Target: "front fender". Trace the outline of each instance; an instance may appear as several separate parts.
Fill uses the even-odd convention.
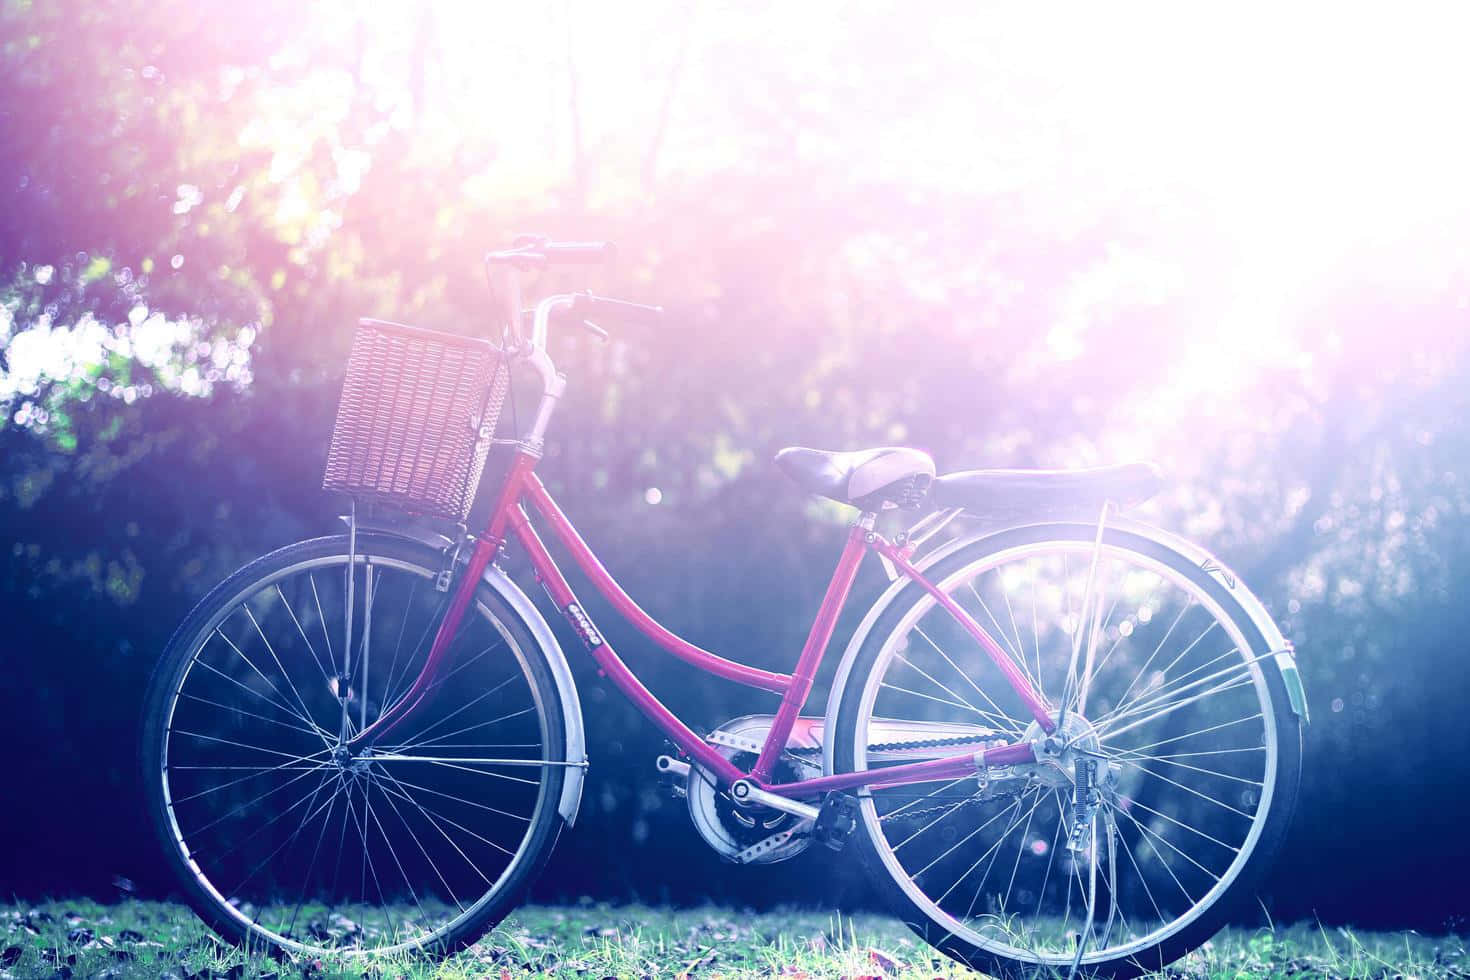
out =
[[[1291,645],[1260,602],[1224,564],[1200,546],[1156,527],[1124,518],[1109,519],[1108,527],[1141,536],[1175,552],[1198,566],[1229,591],[1261,634],[1270,649],[1278,651],[1274,658],[1283,679],[1292,712],[1306,725],[1310,720],[1304,690]],[[832,682],[824,717],[825,738],[823,748],[824,774],[834,773],[835,736],[838,706],[859,651],[878,619],[909,583],[909,579],[901,576],[890,585],[869,610],[849,641]],[[991,529],[958,537],[914,561],[915,567],[922,572],[953,554],[996,535],[1016,529],[1011,526]]]
[[[488,565],[483,577],[484,583],[498,594],[524,622],[544,654],[554,681],[562,710],[568,761],[561,796],[558,802],[558,812],[569,826],[574,824],[580,805],[587,759],[585,744],[585,730],[576,687],[568,662],[551,628],[532,601],[497,565]],[[405,538],[443,552],[454,543],[435,529],[410,523],[402,524],[380,523],[359,519],[356,526],[359,530]]]

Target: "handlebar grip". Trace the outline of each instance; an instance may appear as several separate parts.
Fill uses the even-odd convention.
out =
[[[611,260],[615,253],[615,246],[609,242],[550,242],[535,236],[518,236],[512,249],[487,253],[484,258],[486,265],[508,265],[523,269],[538,269],[548,265],[598,264]]]
[[[611,260],[615,254],[615,245],[610,242],[553,242],[543,244],[540,249],[550,264],[596,264]]]
[[[600,316],[647,322],[656,322],[662,318],[664,312],[662,307],[640,304],[627,301],[595,296],[589,293],[578,293],[572,307],[572,313],[581,316]]]

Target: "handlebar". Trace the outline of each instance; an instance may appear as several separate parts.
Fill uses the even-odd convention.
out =
[[[571,308],[572,315],[611,318],[645,322],[657,322],[663,317],[663,308],[593,295],[589,292],[575,294]]]
[[[484,262],[488,273],[492,265],[505,268],[504,284],[506,288],[505,300],[508,313],[509,342],[514,346],[521,345],[528,312],[521,309],[521,272],[554,264],[592,264],[610,260],[616,249],[610,242],[552,242],[543,236],[523,235],[515,239],[510,249],[485,253]],[[550,320],[568,314],[599,337],[606,339],[607,333],[587,319],[592,317],[645,322],[657,321],[663,315],[663,308],[597,296],[585,292],[552,296],[541,300],[530,314],[530,351],[545,350]]]
[[[519,236],[508,250],[488,252],[484,257],[485,270],[503,306],[506,352],[525,360],[542,380],[542,397],[533,423],[522,444],[538,452],[549,418],[566,385],[566,377],[557,371],[546,350],[550,321],[567,315],[604,340],[607,333],[587,318],[591,317],[648,322],[662,318],[663,308],[597,296],[588,292],[554,295],[543,298],[529,314],[530,338],[524,336],[528,311],[522,309],[521,273],[555,264],[591,264],[609,260],[615,251],[611,242],[552,242],[541,236]],[[504,270],[501,276],[490,275],[493,266]]]
[[[486,253],[484,260],[487,265],[509,265],[522,269],[542,268],[549,265],[599,264],[611,260],[615,253],[615,246],[609,242],[551,242],[544,238],[536,236],[519,236],[511,249]]]
[[[546,297],[535,308],[520,310],[521,327],[529,327],[533,346],[545,348],[551,322],[571,319],[603,340],[609,339],[607,333],[587,318],[620,320],[624,322],[657,323],[665,313],[662,307],[641,304],[594,295],[588,292]]]

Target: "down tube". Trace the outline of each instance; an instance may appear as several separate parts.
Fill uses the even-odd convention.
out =
[[[683,751],[692,757],[702,766],[729,783],[744,778],[745,774],[691,730],[643,685],[605,640],[582,609],[573,592],[523,511],[518,506],[508,513],[509,523],[551,596],[600,668],[638,709],[648,717]]]

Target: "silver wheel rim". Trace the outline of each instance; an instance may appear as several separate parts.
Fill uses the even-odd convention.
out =
[[[540,779],[533,804],[524,819],[525,830],[513,852],[506,849],[510,859],[477,898],[467,904],[456,897],[457,912],[430,930],[400,941],[369,947],[364,944],[321,946],[313,945],[264,926],[258,919],[246,914],[247,908],[234,901],[220,889],[196,859],[188,841],[188,833],[199,834],[198,830],[187,832],[182,829],[170,779],[170,753],[173,736],[181,733],[175,729],[175,719],[182,700],[189,696],[184,692],[191,673],[204,664],[200,658],[204,649],[216,635],[222,624],[248,607],[249,600],[304,572],[309,575],[328,569],[331,576],[341,577],[346,567],[346,554],[341,552],[302,560],[253,581],[235,593],[191,640],[189,658],[173,684],[163,721],[159,775],[168,827],[180,856],[200,887],[210,899],[218,912],[230,918],[249,935],[259,936],[276,945],[298,952],[318,954],[356,955],[370,953],[399,952],[420,949],[442,943],[461,926],[477,917],[487,905],[496,900],[516,872],[530,857],[531,843],[548,807],[554,804],[547,791],[547,778]],[[529,694],[539,731],[538,755],[544,758],[551,744],[551,732],[547,724],[545,705],[526,658],[526,651],[522,650],[509,630],[477,596],[474,606],[480,615],[475,620],[487,624],[512,655],[520,678]],[[410,575],[426,585],[426,594],[432,594],[432,580],[438,573],[415,563],[384,555],[358,553],[356,563],[359,569],[397,572]],[[385,798],[395,796],[398,803],[407,808],[414,794],[406,785],[415,790],[422,788],[417,784],[402,781],[414,777],[401,777],[391,789],[381,790]],[[400,686],[391,692],[395,697],[413,676],[412,655],[399,669],[383,679],[388,692],[396,680]],[[525,768],[522,782],[549,771],[549,767],[533,765]],[[362,827],[370,826],[367,810],[368,790],[363,796]],[[272,693],[282,694],[281,700],[289,703],[293,692],[282,685]],[[448,761],[433,764],[455,768],[465,768],[452,764],[469,761],[453,757]],[[439,745],[443,735],[436,734],[425,741]],[[343,789],[337,784],[331,790],[333,802]],[[325,751],[298,758],[303,762],[314,761],[312,757],[326,752]],[[358,907],[365,908],[371,903],[365,893]],[[428,915],[416,894],[414,898],[422,915]],[[456,670],[456,663],[450,663],[446,668],[446,677]],[[327,821],[323,821],[319,837],[326,838]],[[385,741],[397,743],[400,736],[396,733]],[[466,627],[462,626],[455,642],[460,642]],[[344,806],[343,833],[348,833],[345,812]],[[314,799],[307,808],[320,807],[320,803]],[[404,883],[412,890],[413,886],[405,875]],[[281,595],[287,608],[292,604]],[[370,828],[364,832],[364,841],[370,832]],[[432,825],[434,818],[424,815]],[[331,734],[315,725],[323,734]],[[380,763],[376,768],[383,769],[386,764]],[[383,815],[375,814],[380,823]],[[432,860],[426,852],[425,856],[432,865]],[[388,702],[389,696],[385,693],[383,700]],[[337,623],[340,629],[340,609]],[[384,842],[388,834],[383,830]],[[312,650],[313,658],[319,651]],[[261,669],[270,672],[263,664]],[[473,618],[467,616],[466,624]],[[303,735],[308,730],[302,726]]]
[[[1102,562],[1116,564],[1120,559],[1169,583],[1196,602],[1225,633],[1231,644],[1243,652],[1240,670],[1259,704],[1264,755],[1259,798],[1238,852],[1215,883],[1181,915],[1172,916],[1159,927],[1125,941],[1089,951],[1083,959],[1084,964],[1126,958],[1156,946],[1190,925],[1216,904],[1248,865],[1270,813],[1279,757],[1271,695],[1258,657],[1262,653],[1246,641],[1244,631],[1198,583],[1168,564],[1116,543],[1104,542]],[[884,791],[862,790],[859,795],[864,823],[884,868],[908,898],[935,926],[988,953],[1015,960],[1065,967],[1072,962],[1072,950],[1044,951],[999,940],[994,934],[984,934],[941,907],[914,879],[924,873],[910,875],[886,834],[876,806]],[[899,645],[915,626],[938,609],[933,598],[924,594],[888,634],[864,685],[856,719],[855,770],[868,769],[867,732],[888,669],[899,653]],[[1065,552],[1075,555],[1083,573],[1094,543],[1080,538],[1019,545],[979,557],[937,583],[947,594],[1016,563]],[[994,621],[967,605],[986,629],[994,631],[1007,650],[1026,649],[1021,627],[1013,626],[1015,612],[1002,608]],[[1001,715],[1010,716],[967,687],[962,694],[954,693],[959,685],[950,683],[951,693],[940,697],[974,701],[980,710],[970,721],[992,723]],[[1028,675],[1042,672],[1039,664],[1025,670]],[[1118,862],[1121,868],[1131,870],[1126,856]],[[1119,732],[1136,717],[1113,726]],[[1048,690],[1044,692],[1054,700],[1057,692]],[[1191,682],[1206,674],[1183,678]],[[1244,689],[1244,683],[1224,690]],[[1016,825],[1012,822],[1003,833],[1009,833]],[[1038,805],[1025,820],[1033,819]]]

